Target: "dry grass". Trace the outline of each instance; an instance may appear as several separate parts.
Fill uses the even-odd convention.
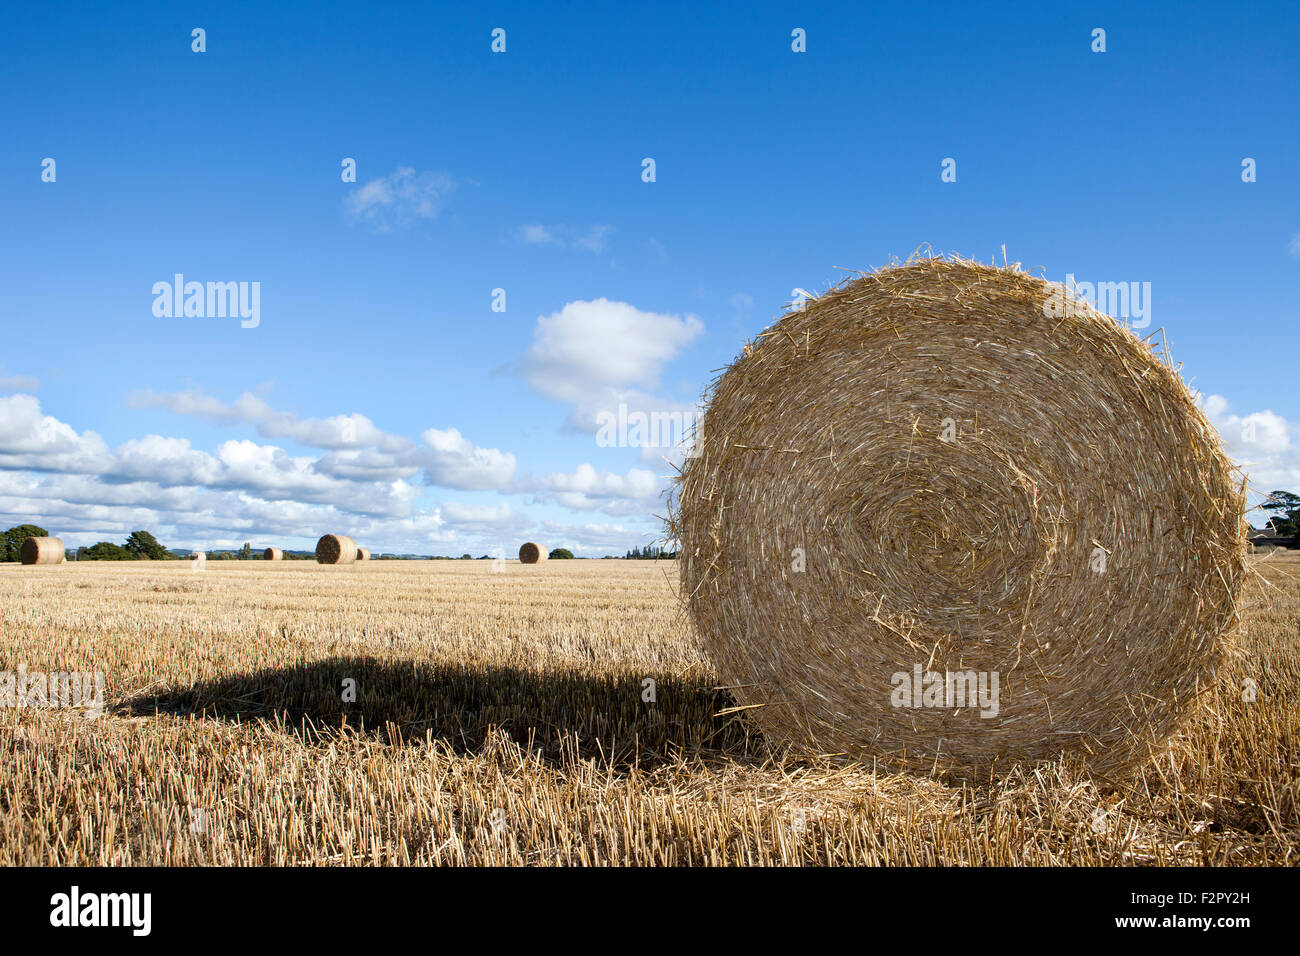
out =
[[[1277,588],[1249,585],[1241,652],[1197,705],[1183,736],[1126,780],[1107,782],[1054,763],[976,788],[774,753],[735,716],[714,716],[730,704],[677,607],[674,568],[667,562],[564,561],[492,574],[492,562],[380,562],[341,568],[302,562],[215,562],[196,574],[187,562],[0,567],[0,670],[105,671],[108,714],[30,709],[0,710],[0,864],[836,864],[1294,864],[1300,831],[1300,563],[1287,556],[1255,561]],[[1238,687],[1246,676],[1258,681],[1258,699],[1247,704]],[[642,702],[642,679],[657,681],[657,703]],[[356,703],[340,699],[346,678],[356,680]]]

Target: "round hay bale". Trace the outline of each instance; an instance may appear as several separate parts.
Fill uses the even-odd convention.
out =
[[[264,550],[263,559],[267,561],[278,561],[283,560],[283,550],[277,547],[269,547]]]
[[[351,537],[343,535],[326,534],[319,539],[316,548],[316,558],[318,563],[335,565],[340,564],[353,564],[357,559],[357,545]]]
[[[62,540],[56,537],[29,537],[24,539],[20,547],[20,555],[21,563],[25,565],[34,565],[59,564],[65,561],[65,550]]]
[[[371,553],[368,548],[358,547],[356,561],[366,561],[371,559]]]
[[[1236,600],[1245,572],[1244,486],[1181,377],[1117,322],[1023,271],[924,258],[854,279],[781,318],[717,380],[674,494],[672,528],[680,543],[681,590],[715,667],[748,717],[775,744],[913,770],[988,771],[1076,752],[1100,773],[1123,770],[1162,745],[1199,691],[1210,683],[1236,617]]]
[[[524,564],[535,564],[546,560],[548,556],[546,551],[538,544],[534,542],[526,542],[519,548],[519,561]]]

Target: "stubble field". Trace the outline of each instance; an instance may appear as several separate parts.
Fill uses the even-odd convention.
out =
[[[104,673],[105,712],[40,707],[0,708],[0,865],[259,864],[964,864],[968,865],[1295,864],[1300,836],[1300,560],[1278,554],[1252,563],[1264,578],[1248,585],[1237,652],[1168,749],[1125,780],[1098,780],[1065,763],[1025,769],[975,787],[771,751],[729,706],[677,602],[672,562],[558,561],[494,573],[490,561],[376,562],[350,568],[307,563],[213,562],[196,574],[187,562],[81,563],[50,567],[0,566],[0,671]]]

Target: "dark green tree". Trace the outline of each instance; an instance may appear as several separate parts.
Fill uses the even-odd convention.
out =
[[[165,560],[171,557],[164,547],[159,543],[151,533],[145,530],[139,530],[131,533],[125,543],[124,548],[134,557],[155,560]]]
[[[0,543],[0,560],[7,561],[21,561],[21,548],[23,541],[30,537],[49,537],[48,532],[43,528],[30,524],[23,524],[11,528],[4,532],[3,539]]]
[[[238,560],[251,560],[253,556],[252,553],[251,542],[245,542],[238,553]]]
[[[568,549],[564,548],[556,548],[549,552],[548,558],[552,560],[563,559],[573,559],[574,557],[573,553]]]
[[[77,560],[134,560],[136,556],[123,547],[111,542],[101,541],[92,546],[81,548]]]
[[[1292,536],[1296,538],[1295,546],[1300,546],[1300,496],[1286,491],[1278,490],[1270,493],[1269,500],[1261,506],[1263,510],[1274,512],[1266,524],[1278,537]]]

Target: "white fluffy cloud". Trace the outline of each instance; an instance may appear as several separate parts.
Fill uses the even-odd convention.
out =
[[[1231,412],[1228,400],[1218,394],[1202,398],[1201,403],[1206,415],[1218,430],[1230,454],[1248,475],[1251,488],[1258,492],[1277,490],[1300,490],[1300,427],[1268,409],[1241,416]]]
[[[289,456],[283,449],[246,440],[233,440],[222,443],[214,454],[194,449],[187,439],[151,435],[127,441],[113,451],[93,432],[80,433],[51,416],[42,415],[36,398],[24,395],[0,400],[0,469],[90,477],[107,484],[131,485],[141,483],[171,487],[242,490],[268,500],[296,500],[325,503],[333,502],[359,513],[397,514],[409,509],[409,503],[419,492],[403,480],[358,481],[319,470],[313,458]],[[140,502],[145,503],[152,492],[146,489]]]
[[[332,416],[324,419],[302,418],[292,413],[274,409],[264,400],[247,391],[230,404],[195,390],[177,393],[164,393],[142,390],[132,393],[128,400],[134,407],[164,407],[176,414],[191,415],[214,424],[227,425],[240,423],[255,424],[259,435],[269,438],[287,438],[307,446],[325,449],[356,449],[371,448],[390,453],[399,453],[410,449],[413,444],[409,439],[382,431],[367,417],[358,413]]]
[[[111,468],[113,457],[100,435],[90,431],[78,433],[68,425],[41,412],[39,401],[32,395],[18,394],[0,400],[0,469],[28,469],[38,471],[96,473]]]
[[[237,547],[244,541],[309,549],[323,528],[348,534],[379,551],[427,553],[512,553],[518,541],[533,538],[546,541],[549,547],[566,546],[580,553],[620,553],[649,538],[622,525],[591,524],[571,526],[552,521],[540,524],[506,504],[488,505],[445,502],[432,510],[393,515],[356,513],[334,504],[317,504],[294,500],[267,500],[245,491],[168,486],[150,481],[111,483],[94,476],[41,474],[0,470],[0,517],[10,523],[37,522],[61,535],[69,546],[86,545],[98,540],[120,540],[135,529],[148,528],[170,546],[213,548]]]
[[[568,302],[559,312],[538,317],[532,342],[521,364],[521,372],[536,392],[571,405],[565,422],[571,430],[599,436],[602,446],[635,448],[642,461],[679,463],[687,447],[697,410],[695,403],[660,395],[660,378],[666,365],[705,331],[698,316],[646,312],[627,303],[603,299]],[[583,464],[570,474],[551,474],[526,482],[536,500],[549,501],[570,509],[599,510],[611,515],[648,514],[661,505],[668,481],[651,470],[635,468],[621,475]],[[657,423],[671,422],[682,427],[655,428],[653,434],[630,427],[605,436],[612,422],[635,422],[638,416]]]
[[[346,211],[352,220],[366,222],[380,231],[388,231],[395,227],[403,227],[420,220],[430,220],[436,217],[455,187],[455,182],[446,173],[432,172],[419,172],[409,167],[398,167],[393,173],[370,181],[353,189],[344,201]]]
[[[72,545],[119,539],[134,529],[149,528],[170,544],[221,548],[247,540],[274,541],[292,547],[309,547],[321,529],[342,530],[382,550],[428,552],[462,549],[495,553],[513,541],[564,532],[552,545],[619,553],[645,538],[621,525],[543,526],[505,502],[491,504],[448,501],[420,511],[421,483],[468,491],[493,491],[579,511],[645,519],[661,504],[662,480],[651,470],[636,467],[623,474],[598,470],[589,464],[539,477],[519,476],[514,454],[475,445],[456,428],[429,428],[416,441],[385,432],[357,413],[313,420],[277,410],[251,392],[229,403],[196,391],[178,393],[137,393],[131,402],[138,407],[160,407],[222,426],[254,426],[260,436],[284,436],[318,451],[298,454],[269,442],[243,437],[226,439],[210,451],[195,447],[188,438],[148,434],[111,448],[96,432],[82,432],[42,411],[39,400],[25,393],[0,398],[0,518],[15,523],[31,521],[57,530]]]
[[[569,302],[558,312],[538,318],[532,342],[524,358],[522,370],[529,383],[544,396],[578,404],[596,392],[617,391],[634,387],[655,388],[664,365],[704,331],[703,323],[694,315],[679,316],[642,311],[626,303],[603,299]]]
[[[440,512],[443,519],[462,533],[474,535],[481,540],[490,540],[524,536],[510,532],[526,527],[531,528],[532,522],[507,504],[485,505],[448,502],[441,505]]]
[[[170,487],[149,481],[113,483],[91,475],[37,475],[25,472],[0,471],[0,515],[12,523],[31,521],[55,530],[72,546],[103,539],[116,540],[139,528],[150,528],[168,545],[223,547],[252,538],[309,548],[321,529],[340,530],[384,550],[432,550],[437,543],[456,540],[466,534],[436,510],[416,513],[408,507],[389,514],[352,510],[347,505],[362,505],[371,500],[323,504],[287,499],[269,500],[246,491],[185,487]]]
[[[510,484],[515,472],[516,460],[514,455],[492,448],[478,448],[465,439],[457,429],[428,429],[421,435],[427,447],[415,453],[414,458],[422,463],[428,481],[432,484],[464,490],[504,489]]]
[[[324,449],[374,448],[384,452],[397,453],[409,449],[412,444],[409,439],[389,434],[378,429],[368,417],[357,413],[333,416],[323,419],[302,419],[289,413],[275,413],[258,424],[259,434],[274,438],[288,438],[301,444]]]
[[[622,516],[645,514],[661,504],[666,482],[652,470],[633,468],[623,474],[597,470],[590,463],[582,463],[571,473],[552,473],[531,480],[528,484],[535,500],[554,502],[569,509],[586,511],[599,510],[611,515]]]
[[[315,460],[315,469],[320,473],[357,481],[374,481],[412,478],[420,472],[420,466],[412,460],[413,456],[409,452],[399,455],[367,449],[330,451]]]
[[[334,443],[338,431],[325,426],[334,422],[355,422],[358,427],[345,441],[380,446],[332,450],[321,456],[292,455],[283,448],[246,439],[225,440],[211,453],[193,447],[188,439],[150,435],[127,441],[113,450],[94,432],[80,432],[41,411],[39,400],[29,394],[0,398],[0,515],[78,529],[83,536],[148,527],[194,536],[214,531],[301,534],[303,528],[342,528],[376,535],[385,530],[405,541],[430,542],[485,534],[488,529],[532,524],[505,506],[495,509],[446,503],[448,514],[415,511],[421,490],[408,479],[423,469],[428,483],[467,489],[505,489],[513,482],[515,456],[475,446],[454,429],[426,431],[423,446],[407,440],[397,444],[359,415],[306,421],[307,427],[293,431],[322,446]],[[216,422],[287,421],[259,400],[245,399],[228,406],[194,392],[147,401]]]
[[[705,326],[697,316],[645,312],[626,303],[602,299],[567,303],[559,312],[538,318],[531,343],[520,369],[535,391],[571,405],[565,424],[575,431],[596,435],[601,422],[644,416],[655,421],[694,422],[697,404],[661,394],[659,381],[664,367],[703,332]],[[690,428],[678,428],[669,441],[656,432],[653,441],[636,445],[642,461],[680,463],[688,442]]]
[[[503,490],[510,484],[516,468],[515,456],[497,449],[476,447],[456,429],[429,429],[422,435],[423,445],[379,429],[368,417],[356,413],[320,419],[306,418],[275,409],[251,392],[228,404],[200,392],[164,393],[145,391],[133,393],[131,403],[138,407],[163,407],[179,414],[194,415],[215,424],[251,424],[265,438],[286,438],[304,446],[328,450],[310,464],[314,474],[355,481],[406,481],[422,471],[427,484],[462,490]]]
[[[216,457],[193,448],[187,439],[151,435],[127,441],[116,450],[115,461],[108,471],[116,477],[157,481],[165,484],[186,486],[218,484],[221,480],[223,471],[221,463]]]
[[[137,408],[163,407],[177,414],[194,416],[213,424],[224,425],[256,422],[272,415],[273,411],[264,400],[248,392],[243,393],[234,403],[225,403],[216,398],[195,390],[176,393],[158,393],[151,390],[137,390],[128,397],[129,404]]]

